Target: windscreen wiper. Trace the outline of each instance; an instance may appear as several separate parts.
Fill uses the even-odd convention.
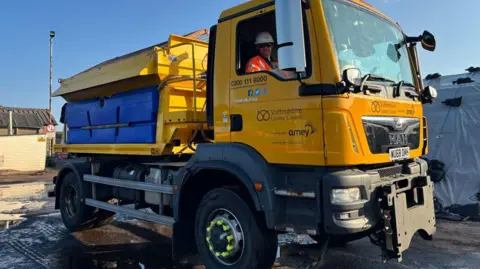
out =
[[[362,79],[362,81],[368,81],[366,80],[374,81],[378,81],[391,82],[395,82],[395,81],[376,75],[372,74],[369,74],[365,75]]]
[[[367,90],[364,89],[364,85],[366,81],[375,81],[390,82],[395,83],[395,81],[377,75],[371,74],[367,74],[362,78],[359,90],[364,92],[364,94],[367,94]]]
[[[400,91],[402,87],[402,86],[406,86],[415,88],[415,85],[412,84],[407,82],[406,84],[402,79],[399,83],[396,84],[396,88],[394,88],[393,97],[395,98],[400,96]],[[418,93],[417,93],[413,90],[408,89],[405,93],[406,96],[411,98],[414,99],[414,98],[419,96]]]
[[[413,87],[414,89],[415,85],[414,84],[406,82],[403,83],[404,86]]]

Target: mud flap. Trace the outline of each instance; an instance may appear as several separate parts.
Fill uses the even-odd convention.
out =
[[[194,235],[191,231],[192,226],[187,223],[183,222],[176,222],[173,224],[172,245],[172,259],[175,264],[180,264],[186,256],[197,254],[196,243],[194,239],[193,241]]]
[[[429,177],[420,177],[410,181],[405,185],[399,188],[399,184],[394,184],[383,187],[383,197],[380,202],[383,219],[383,234],[381,244],[383,251],[383,257],[384,261],[391,259],[397,259],[398,263],[402,261],[402,253],[409,248],[413,237],[417,231],[424,240],[431,240],[433,235],[436,231],[435,216],[433,198],[433,184]]]

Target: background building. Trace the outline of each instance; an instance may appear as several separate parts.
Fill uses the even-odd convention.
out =
[[[0,170],[29,171],[42,170],[45,166],[45,161],[48,156],[52,156],[57,134],[54,129],[49,132],[46,127],[50,124],[50,115],[48,109],[25,108],[7,107],[0,106]],[[57,127],[57,123],[52,115],[52,125]],[[12,113],[12,122],[10,126],[10,110]],[[11,127],[11,132],[8,131]]]
[[[12,127],[13,135],[21,135],[42,134],[46,132],[44,127],[50,123],[49,113],[48,109],[20,108],[13,108],[0,106],[0,136],[8,135],[9,117],[9,110],[13,111],[12,112],[12,116],[13,120]],[[58,124],[52,116],[52,123],[55,127]]]

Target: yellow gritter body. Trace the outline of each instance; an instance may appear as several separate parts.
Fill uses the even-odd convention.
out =
[[[183,149],[183,153],[192,153],[190,149],[186,147],[192,131],[205,121],[204,105],[205,101],[205,79],[200,76],[206,71],[207,65],[206,56],[208,52],[208,43],[195,37],[208,34],[207,30],[200,30],[188,36],[171,35],[168,42],[104,62],[87,70],[69,78],[60,80],[61,86],[53,95],[60,96],[69,102],[73,102],[88,99],[105,96],[149,86],[157,86],[165,81],[160,90],[159,110],[157,122],[156,143],[152,144],[62,144],[56,145],[56,151],[61,152],[103,154],[150,155],[159,155],[175,153]],[[171,140],[179,140],[181,145],[175,146],[171,145]]]

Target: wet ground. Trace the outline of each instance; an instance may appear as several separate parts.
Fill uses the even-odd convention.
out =
[[[76,269],[99,268],[172,268],[170,246],[168,238],[143,227],[135,221],[131,222],[127,221],[116,223],[102,228],[79,233],[69,234],[63,226],[60,216],[56,213],[52,214],[32,217],[17,226],[11,228],[0,233],[0,268],[11,268],[26,269],[41,268]]]
[[[0,223],[0,269],[34,269],[38,268],[49,269],[90,269],[111,268],[128,269],[132,268],[145,269],[173,268],[171,256],[170,230],[165,227],[146,222],[119,217],[113,224],[93,230],[70,234],[66,230],[57,211],[53,210],[53,198],[32,197],[28,199],[15,197],[10,193],[10,198],[0,199],[3,205],[10,205],[11,211],[6,213],[5,207],[0,209],[0,213],[21,215],[21,222],[15,225],[12,221],[6,230]],[[325,262],[321,268],[337,269],[415,268],[438,269],[480,269],[480,222],[458,222],[439,220],[437,232],[434,241],[425,241],[416,237],[410,249],[404,253],[404,263],[393,261],[382,263],[379,249],[367,240],[361,240],[342,247],[331,248],[327,254]],[[312,269],[319,254],[316,249],[290,245],[282,248],[278,268]],[[182,268],[203,268],[194,256]],[[296,236],[283,236],[280,240],[291,242]],[[302,242],[304,238],[295,240]],[[0,185],[5,190],[5,186]]]
[[[44,171],[32,172],[11,172],[0,170],[0,183],[1,185],[17,183],[24,183],[41,182],[45,182],[52,183],[53,177],[57,175],[58,171],[56,168],[48,168]]]
[[[127,269],[173,268],[171,260],[171,246],[168,236],[169,230],[161,226],[135,220],[122,220],[101,228],[79,233],[68,234],[64,227],[58,212],[44,215],[31,216],[21,223],[6,230],[0,231],[0,268],[31,269],[37,268],[52,269],[63,269],[114,268]],[[333,248],[329,250],[323,268],[353,268],[357,269],[388,268],[402,268],[453,269],[480,268],[480,224],[472,222],[452,222],[440,221],[437,238],[431,242],[416,239],[411,249],[407,251],[401,264],[392,261],[385,264],[381,262],[378,249],[366,240],[351,243],[344,247]],[[301,249],[292,246],[282,249],[281,263],[289,268],[311,268],[318,253],[315,249]],[[203,268],[194,258],[182,268]]]

